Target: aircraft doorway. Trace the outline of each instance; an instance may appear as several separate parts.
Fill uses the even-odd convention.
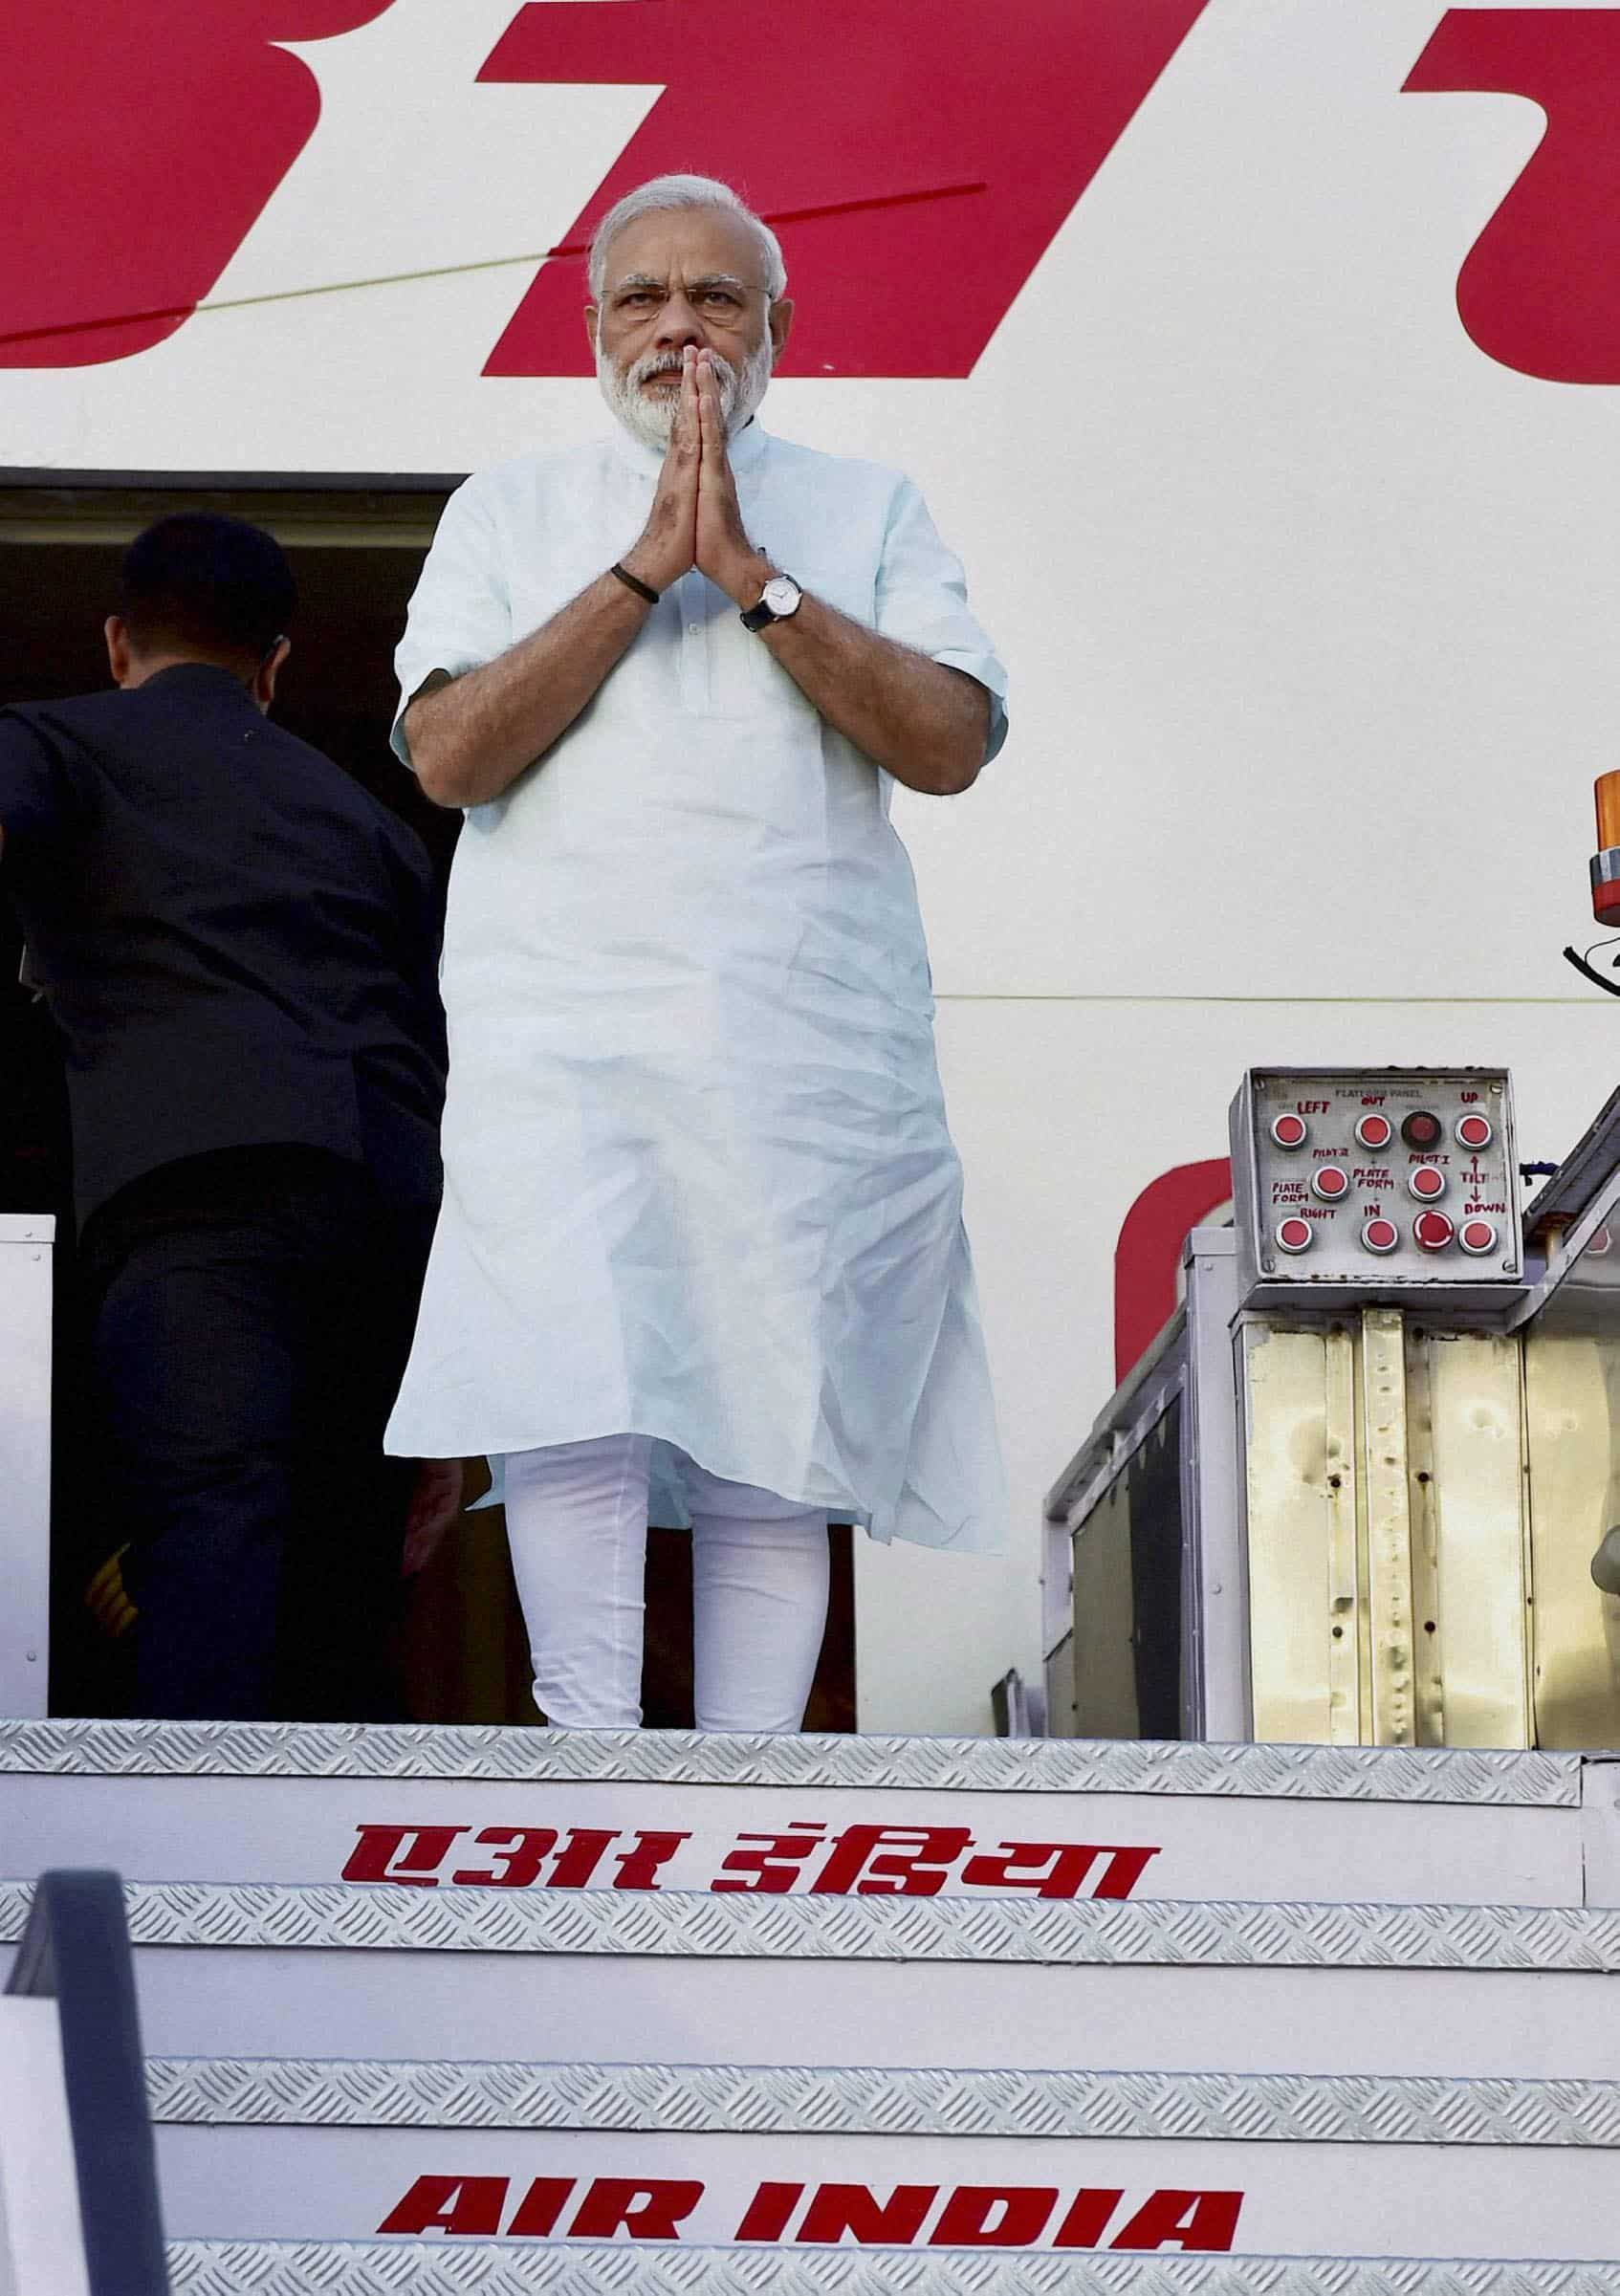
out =
[[[338,478],[295,484],[276,478],[203,482],[113,475],[96,482],[12,472],[0,477],[0,703],[55,698],[104,687],[108,674],[100,633],[123,546],[145,523],[179,509],[216,509],[268,526],[291,554],[301,595],[292,654],[279,684],[275,714],[407,820],[427,845],[443,886],[460,822],[425,800],[387,747],[394,702],[391,657],[421,561],[452,479]],[[58,1058],[48,1019],[17,983],[19,946],[0,878],[0,1212],[55,1212],[58,1222],[53,1565],[52,1707],[56,1714],[125,1712],[125,1650],[85,1601],[86,1588],[121,1542],[97,1483],[95,1433],[76,1327],[69,1150]],[[432,1566],[410,1587],[402,1635],[409,1711],[421,1722],[533,1723],[527,1654],[498,1510],[465,1517]],[[690,1546],[684,1535],[655,1529],[649,1539],[645,1709],[648,1727],[690,1725]],[[852,1534],[835,1526],[831,1613],[807,1729],[855,1728]],[[484,1476],[470,1469],[470,1497]]]

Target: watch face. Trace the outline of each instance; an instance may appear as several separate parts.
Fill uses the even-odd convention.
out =
[[[762,601],[770,609],[773,617],[781,618],[790,615],[796,610],[800,601],[801,594],[799,586],[790,577],[777,576],[767,582],[762,593]]]

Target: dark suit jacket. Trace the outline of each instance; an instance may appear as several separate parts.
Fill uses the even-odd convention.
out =
[[[179,1158],[241,1146],[296,1143],[367,1164],[386,1196],[405,1203],[429,1200],[439,1190],[438,1128],[445,1073],[444,1022],[436,988],[437,912],[428,861],[416,836],[325,756],[261,715],[244,687],[226,669],[187,663],[130,689],[0,711],[0,871],[24,927],[32,978],[44,994],[64,1043],[80,1221],[129,1182]]]

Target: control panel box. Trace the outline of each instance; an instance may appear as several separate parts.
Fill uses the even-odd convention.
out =
[[[1257,1069],[1249,1072],[1231,1110],[1234,1198],[1243,1288],[1295,1292],[1319,1287],[1349,1287],[1373,1296],[1413,1287],[1512,1287],[1522,1282],[1518,1171],[1510,1085],[1505,1070],[1421,1070]]]

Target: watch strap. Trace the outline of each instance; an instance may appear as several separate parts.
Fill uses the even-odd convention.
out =
[[[768,602],[769,583],[766,592],[753,608],[741,611],[740,620],[750,631],[756,632],[776,622],[790,617],[776,613]],[[773,576],[772,580],[784,579],[791,582],[799,598],[802,599],[802,591],[793,577]]]

